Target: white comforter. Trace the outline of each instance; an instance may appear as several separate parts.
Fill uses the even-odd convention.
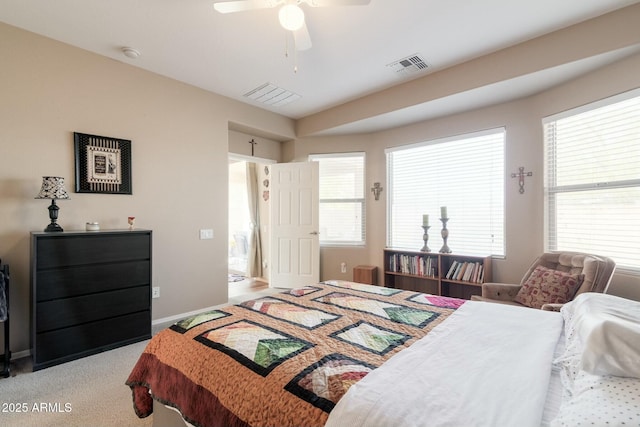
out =
[[[331,413],[326,427],[453,426],[540,426],[550,377],[553,355],[564,321],[559,313],[489,303],[469,301],[429,334],[392,358],[350,388]]]

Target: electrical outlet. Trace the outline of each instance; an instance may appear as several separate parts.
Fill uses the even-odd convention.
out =
[[[152,298],[159,298],[160,296],[160,287],[153,287],[152,290]]]
[[[346,273],[347,271],[346,263],[344,262],[342,262],[341,265],[341,273]]]
[[[214,237],[214,233],[212,229],[200,229],[200,240],[211,239],[215,238]]]

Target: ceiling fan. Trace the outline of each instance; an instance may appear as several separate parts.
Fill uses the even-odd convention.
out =
[[[305,21],[304,12],[300,6],[303,3],[309,6],[314,7],[355,5],[368,5],[371,0],[230,0],[213,1],[215,10],[221,13],[228,13],[269,8],[280,7],[279,14],[279,21],[283,28],[292,32],[296,49],[299,50],[308,50],[312,45],[310,37]]]

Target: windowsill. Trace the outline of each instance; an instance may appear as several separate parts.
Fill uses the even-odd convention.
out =
[[[323,244],[321,242],[320,246],[321,250],[323,248],[364,248],[366,247],[366,243],[358,244],[337,244],[339,243]]]

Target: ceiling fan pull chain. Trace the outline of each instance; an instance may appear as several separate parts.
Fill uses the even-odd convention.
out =
[[[288,38],[286,34],[285,37],[285,57],[288,58],[289,56],[289,36]],[[294,45],[294,53],[293,51],[294,59],[294,73],[297,73],[298,69],[297,62],[297,51]],[[294,43],[295,45],[295,40]]]
[[[289,45],[288,40],[289,42],[286,32],[285,34],[285,57],[288,58],[289,56]]]

